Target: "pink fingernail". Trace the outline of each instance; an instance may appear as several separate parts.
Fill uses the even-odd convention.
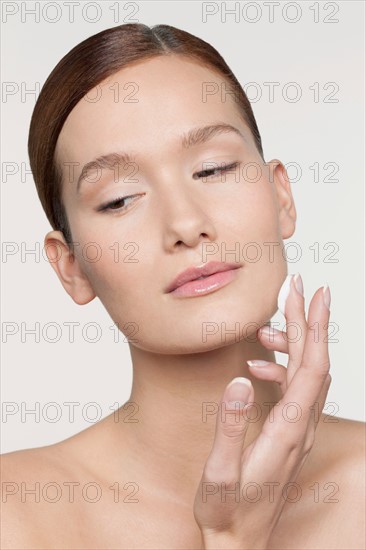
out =
[[[323,299],[324,303],[329,310],[330,310],[331,297],[329,285],[326,283],[323,287]]]
[[[295,286],[297,290],[301,295],[302,296],[304,296],[304,291],[302,279],[300,274],[298,273],[295,274],[294,279]]]
[[[290,273],[285,279],[280,289],[277,302],[278,308],[282,313],[284,316],[285,314],[285,309],[286,301],[290,291],[290,287],[291,279],[294,276]]]
[[[229,383],[226,389],[225,394],[225,398],[224,400],[228,407],[236,408],[235,405],[236,402],[242,402],[243,406],[247,404],[251,389],[251,384],[250,380],[244,377],[236,377]]]
[[[275,335],[280,333],[280,331],[273,327],[269,325],[263,325],[260,329],[260,333],[267,337],[271,337],[273,342],[273,338]]]
[[[270,362],[263,360],[248,360],[247,363],[248,363],[250,367],[260,367],[265,366],[269,364],[270,364]]]

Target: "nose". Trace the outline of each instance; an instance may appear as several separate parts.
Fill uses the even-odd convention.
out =
[[[197,193],[197,197],[192,196],[192,190],[189,185],[185,186],[182,182],[182,185],[176,185],[173,190],[171,185],[164,188],[164,197],[160,202],[160,210],[163,222],[163,245],[167,252],[171,252],[185,245],[192,248],[199,246],[204,241],[214,241],[217,237],[216,229],[207,212],[207,202],[204,204]]]

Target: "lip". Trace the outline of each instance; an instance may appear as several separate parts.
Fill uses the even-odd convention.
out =
[[[204,279],[197,279],[184,284],[171,291],[170,294],[181,297],[190,297],[206,295],[219,289],[225,286],[235,278],[240,268],[236,268],[225,271],[215,273]]]
[[[168,286],[164,292],[171,293],[178,296],[194,296],[206,294],[224,286],[236,277],[237,272],[243,265],[235,263],[213,262],[209,262],[203,266],[197,267],[193,266],[180,273]],[[198,277],[206,277],[201,279]]]

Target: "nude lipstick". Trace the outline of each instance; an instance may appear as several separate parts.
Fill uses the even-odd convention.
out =
[[[213,262],[209,262],[203,266],[197,267],[190,267],[179,274],[164,291],[178,297],[191,297],[204,295],[215,291],[223,287],[236,278],[239,271],[242,266],[236,263]]]

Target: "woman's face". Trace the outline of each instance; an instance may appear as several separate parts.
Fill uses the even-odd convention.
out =
[[[291,195],[280,165],[272,174],[256,149],[254,141],[223,78],[211,70],[176,56],[160,56],[122,69],[93,90],[75,106],[65,122],[58,140],[56,152],[63,171],[63,199],[76,248],[76,265],[67,268],[74,279],[66,288],[77,303],[85,303],[97,295],[118,327],[142,349],[159,353],[191,353],[217,348],[250,336],[276,312],[278,291],[287,273],[282,240],[293,234],[295,218]],[[232,263],[240,266],[229,283],[209,293],[186,297],[166,292],[166,288],[184,269],[212,261]],[[117,156],[110,160],[110,166],[84,172],[85,177],[76,185],[84,165],[104,155],[121,152],[130,156],[132,162],[116,165]],[[228,124],[240,131],[216,130],[196,132],[198,128]],[[217,170],[204,175],[201,171],[239,163],[226,173]],[[105,211],[101,206],[127,196]],[[181,141],[190,131],[194,139]],[[77,266],[85,278],[76,277]],[[86,285],[91,291],[85,300]]]

